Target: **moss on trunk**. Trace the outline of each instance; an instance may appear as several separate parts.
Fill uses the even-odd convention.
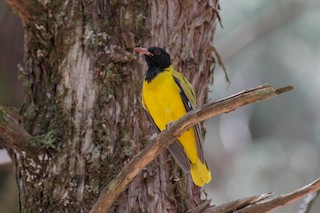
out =
[[[206,101],[208,85],[213,74],[209,70],[211,53],[207,47],[211,44],[215,27],[217,1],[199,1],[188,4],[178,1],[169,2],[155,1],[84,1],[83,2],[60,1],[42,1],[30,7],[37,11],[36,15],[21,13],[25,20],[25,65],[21,75],[25,88],[25,102],[21,110],[22,122],[27,131],[33,136],[33,142],[41,150],[39,154],[41,163],[33,166],[25,156],[15,155],[17,179],[20,196],[21,212],[89,212],[102,189],[147,142],[154,132],[141,106],[140,93],[143,76],[146,68],[141,59],[132,53],[133,47],[156,45],[168,48],[178,69],[192,79],[201,103]],[[183,212],[200,203],[200,190],[193,185],[189,177],[182,173],[167,153],[164,153],[138,176],[113,206],[112,212]]]

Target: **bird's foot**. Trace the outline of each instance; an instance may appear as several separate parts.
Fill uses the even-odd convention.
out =
[[[172,121],[166,124],[166,129],[170,127],[170,125],[171,127],[174,122]]]
[[[167,129],[173,125],[174,121],[172,121],[166,124],[166,129]],[[180,134],[178,135],[176,136],[179,137],[182,135]]]

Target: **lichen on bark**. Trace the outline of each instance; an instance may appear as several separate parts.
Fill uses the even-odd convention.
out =
[[[146,67],[142,59],[131,52],[134,47],[156,45],[167,48],[173,57],[174,65],[193,82],[199,97],[199,103],[203,103],[206,99],[207,86],[213,73],[209,71],[211,62],[205,59],[211,55],[205,47],[211,44],[216,20],[217,1],[200,1],[196,2],[170,1],[84,1],[79,2],[59,1],[36,1],[34,5],[25,2],[21,4],[39,12],[27,15],[27,10],[20,13],[24,20],[25,34],[25,63],[20,75],[24,82],[26,94],[25,102],[21,110],[21,120],[24,127],[33,137],[32,142],[40,148],[40,164],[35,167],[30,166],[24,155],[12,154],[15,159],[22,212],[88,212],[101,191],[118,173],[127,162],[144,147],[154,132],[141,106],[140,92],[143,77]],[[170,208],[170,212],[183,212],[200,202],[200,189],[193,186],[191,180],[175,165],[168,153],[164,153],[138,176],[113,206],[112,212],[128,212],[132,211],[163,212]],[[18,6],[12,3],[13,7],[19,10]]]

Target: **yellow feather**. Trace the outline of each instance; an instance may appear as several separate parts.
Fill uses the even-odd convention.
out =
[[[142,92],[142,101],[143,106],[148,112],[159,129],[163,131],[168,123],[175,121],[181,117],[187,112],[180,95],[180,89],[173,77],[174,76],[178,78],[187,97],[194,106],[196,106],[196,101],[194,91],[190,83],[185,79],[183,75],[178,72],[173,70],[172,66],[170,66],[161,72],[153,79],[149,82],[144,80]],[[182,146],[191,164],[191,175],[196,185],[201,186],[210,181],[211,175],[206,163],[202,163],[198,156],[197,147],[197,140],[193,127],[182,134],[178,139]]]

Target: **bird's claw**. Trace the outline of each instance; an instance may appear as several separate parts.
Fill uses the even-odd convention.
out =
[[[172,121],[166,124],[166,129],[173,125],[174,122]]]

